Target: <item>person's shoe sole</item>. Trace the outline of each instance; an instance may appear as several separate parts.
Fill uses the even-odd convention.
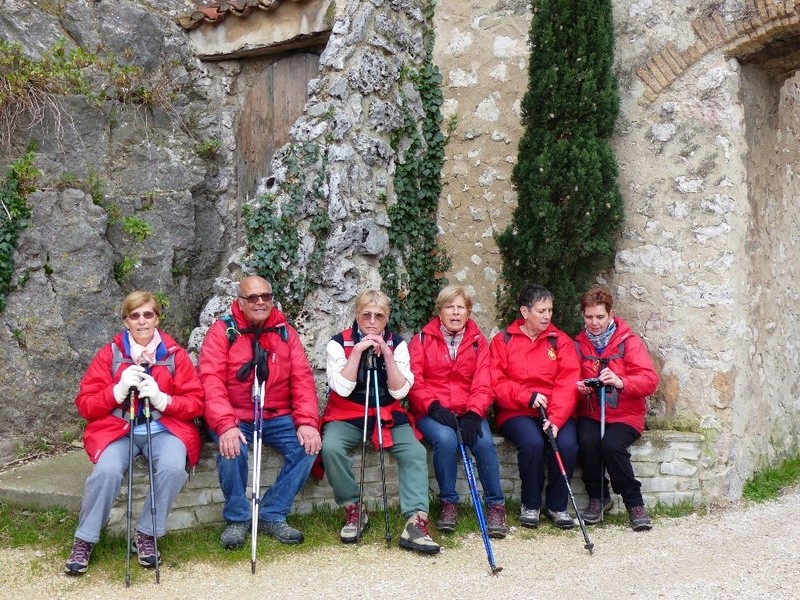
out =
[[[400,538],[399,542],[399,546],[404,549],[418,552],[424,554],[438,554],[440,551],[440,547],[422,546],[414,543],[404,538]]]
[[[652,523],[642,523],[638,524],[632,524],[632,529],[637,532],[642,531],[648,531],[652,529]]]
[[[341,543],[348,544],[356,543],[359,541],[359,537],[363,537],[364,532],[369,528],[369,520],[361,530],[361,535],[357,536],[345,537],[340,535],[340,539]]]
[[[503,539],[505,538],[507,534],[505,531],[499,530],[488,530],[488,537],[492,538],[493,539]]]
[[[88,569],[88,565],[85,566],[79,565],[72,566],[66,565],[64,569],[65,574],[71,576],[78,576],[84,574]]]
[[[455,531],[455,523],[436,523],[437,530],[441,533],[451,533]]]

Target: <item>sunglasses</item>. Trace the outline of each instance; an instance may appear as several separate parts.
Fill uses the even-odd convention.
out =
[[[141,313],[139,312],[133,312],[128,314],[127,318],[131,320],[138,321],[140,317],[144,317],[147,321],[153,319],[156,315],[156,313],[151,311],[146,311]]]
[[[273,293],[262,293],[260,294],[253,294],[246,296],[239,296],[240,298],[245,299],[248,303],[253,304],[258,304],[259,299],[266,303],[273,300]]]
[[[375,313],[366,311],[361,313],[360,317],[367,321],[372,321],[373,319],[376,321],[382,321],[387,319],[386,315],[382,313]]]

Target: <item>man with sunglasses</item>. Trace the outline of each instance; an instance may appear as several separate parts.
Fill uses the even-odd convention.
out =
[[[288,324],[284,315],[275,307],[271,284],[259,276],[249,276],[240,281],[237,299],[232,303],[231,316],[235,335],[229,337],[231,320],[219,319],[208,330],[199,354],[198,367],[206,398],[205,417],[212,438],[218,445],[217,465],[220,483],[225,499],[223,516],[227,524],[221,536],[221,544],[227,549],[242,548],[251,525],[251,504],[247,494],[248,474],[247,446],[253,442],[254,425],[253,384],[256,370],[266,365],[266,382],[264,388],[262,430],[263,443],[270,445],[284,456],[284,464],[272,486],[264,493],[259,505],[258,530],[288,545],[303,542],[303,534],[287,524],[286,519],[296,495],[305,484],[321,445],[318,404],[314,379],[303,347],[296,330]]]

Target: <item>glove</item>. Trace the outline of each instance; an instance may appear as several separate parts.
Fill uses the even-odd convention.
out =
[[[455,414],[441,406],[440,402],[437,400],[432,402],[428,410],[428,416],[445,426],[450,427],[454,430],[458,430],[458,423]]]
[[[152,407],[162,412],[171,401],[171,397],[165,393],[161,392],[155,379],[151,375],[144,374],[138,387],[140,398],[148,398]]]
[[[145,371],[143,367],[139,365],[131,365],[123,371],[119,382],[116,383],[113,388],[113,394],[117,403],[122,404],[129,392],[130,388],[137,388],[140,383]]]
[[[481,417],[473,411],[469,411],[461,418],[461,432],[464,443],[471,447],[477,442],[478,437],[482,437],[483,434],[481,426]]]

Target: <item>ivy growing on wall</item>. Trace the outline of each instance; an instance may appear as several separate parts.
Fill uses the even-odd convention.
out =
[[[31,215],[31,211],[26,198],[35,188],[35,182],[40,173],[34,166],[34,150],[31,146],[22,158],[11,164],[5,178],[0,187],[0,312],[5,310],[8,294],[13,290],[13,278],[15,267],[14,257],[19,233],[27,227]]]
[[[283,159],[287,170],[285,179],[281,182],[282,196],[280,206],[276,194],[259,195],[254,204],[243,208],[247,236],[248,266],[272,283],[277,300],[288,317],[294,321],[301,311],[305,298],[320,281],[324,254],[331,223],[327,215],[323,187],[327,173],[328,157],[327,150],[312,142],[289,144]],[[303,233],[308,221],[307,232],[312,241],[310,249],[303,244]],[[313,164],[316,175],[311,181],[306,175]]]
[[[441,286],[447,283],[444,274],[450,266],[450,260],[438,243],[437,213],[440,193],[442,188],[441,177],[446,139],[441,130],[441,107],[443,98],[440,86],[442,77],[438,67],[432,61],[434,30],[430,27],[426,39],[426,62],[418,71],[406,68],[401,74],[400,90],[405,81],[410,81],[419,95],[424,113],[420,123],[409,105],[408,98],[401,91],[403,125],[392,133],[391,144],[397,155],[394,178],[394,201],[386,211],[390,220],[389,236],[390,252],[380,260],[379,271],[383,279],[382,288],[392,301],[391,327],[400,330],[418,331],[432,316],[435,299]],[[435,2],[428,2],[426,18],[431,23]]]

